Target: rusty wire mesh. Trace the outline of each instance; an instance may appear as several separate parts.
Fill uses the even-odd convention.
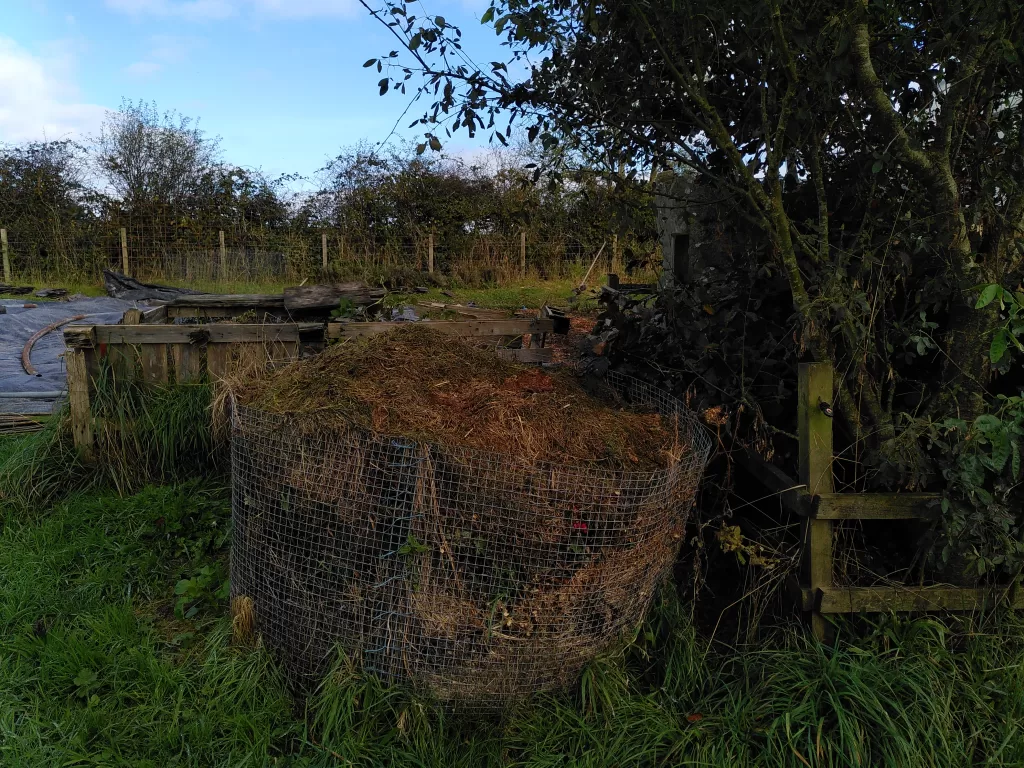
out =
[[[612,384],[633,404],[657,410],[679,437],[680,452],[665,469],[649,472],[612,471],[550,463],[525,463],[513,457],[359,431],[302,428],[287,417],[236,405],[232,418],[233,536],[231,578],[233,597],[251,605],[257,630],[294,679],[316,680],[339,647],[386,681],[409,683],[441,700],[473,707],[499,707],[539,691],[570,685],[586,663],[641,619],[661,578],[671,567],[710,447],[708,435],[679,401],[632,378],[612,374]]]

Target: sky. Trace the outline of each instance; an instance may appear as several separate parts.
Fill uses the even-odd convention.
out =
[[[123,99],[154,101],[161,110],[172,109],[197,119],[205,132],[220,137],[225,161],[275,175],[286,173],[312,174],[343,147],[365,140],[381,141],[391,130],[410,100],[398,94],[378,95],[376,68],[362,68],[365,60],[387,54],[398,42],[354,0],[0,0],[0,142],[15,143],[39,139],[86,138],[97,133],[108,110],[116,110]],[[448,22],[462,27],[470,54],[484,62],[504,58],[493,32],[478,23],[488,0],[423,0],[409,8],[419,16],[442,14]],[[447,149],[472,156],[487,144],[485,137],[472,142],[462,134]],[[419,136],[408,124],[424,110],[417,103],[400,123],[397,138]]]

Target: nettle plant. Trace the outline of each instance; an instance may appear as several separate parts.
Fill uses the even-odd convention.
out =
[[[942,502],[943,534],[937,554],[944,565],[961,558],[978,577],[1006,570],[1017,577],[1024,566],[1024,493],[1022,489],[1022,444],[1024,440],[1024,395],[1000,394],[993,395],[992,410],[969,421],[959,418],[947,418],[934,424],[930,434],[932,447],[936,448],[947,487]],[[1021,365],[1017,354],[1024,352],[1024,292],[1008,290],[997,284],[981,286],[976,308],[980,310],[998,302],[1000,315],[987,353],[995,373],[1007,374],[1015,364]]]

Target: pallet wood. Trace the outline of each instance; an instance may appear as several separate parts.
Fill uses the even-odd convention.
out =
[[[180,343],[170,345],[171,354],[174,370],[175,382],[179,384],[190,384],[199,383],[201,376],[201,366],[203,354],[203,348],[196,345]]]
[[[142,310],[134,307],[125,311],[122,318],[121,324],[126,325],[137,325],[142,322],[143,314]]]
[[[168,382],[168,348],[166,344],[150,344],[144,346],[140,351],[140,357],[143,383],[149,386],[164,384]]]
[[[833,397],[833,371],[831,365],[822,363],[803,363],[798,367],[798,421],[800,482],[812,496],[833,492],[832,471],[832,420],[822,410],[822,404],[831,404]],[[809,582],[812,590],[830,588],[833,580],[833,530],[831,520],[812,519],[805,524],[805,535],[809,556]],[[821,612],[817,611],[812,614],[812,631],[819,640],[825,640],[828,630],[828,624]]]
[[[938,494],[917,493],[895,494],[849,494],[834,493],[822,494],[815,498],[811,515],[816,520],[928,520],[936,518],[939,511],[938,503],[941,498]]]
[[[423,321],[420,325],[444,332],[465,336],[521,336],[526,334],[554,332],[554,322],[546,319],[509,319],[505,320],[430,321]],[[387,322],[353,322],[349,323],[329,323],[327,327],[327,339],[356,338],[370,336],[385,332],[401,325],[403,323]]]
[[[162,305],[142,312],[141,323],[148,324],[153,324],[164,323],[168,318],[168,310],[166,305]]]
[[[68,346],[81,346],[84,341],[90,339],[94,345],[151,344],[207,341],[216,343],[235,342],[249,342],[298,341],[300,332],[304,330],[297,324],[225,324],[198,325],[148,325],[126,326],[116,325],[82,326],[71,337],[65,331],[65,341]]]

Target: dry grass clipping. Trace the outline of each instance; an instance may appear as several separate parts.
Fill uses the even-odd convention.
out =
[[[310,427],[357,427],[381,433],[511,455],[531,462],[548,460],[587,466],[645,471],[667,466],[680,448],[658,414],[627,409],[625,403],[607,385],[583,381],[567,369],[551,372],[498,358],[491,350],[478,348],[470,341],[428,328],[427,324],[409,324],[370,338],[342,342],[314,358],[271,372],[263,377],[234,380],[233,392],[242,404],[297,418]]]

